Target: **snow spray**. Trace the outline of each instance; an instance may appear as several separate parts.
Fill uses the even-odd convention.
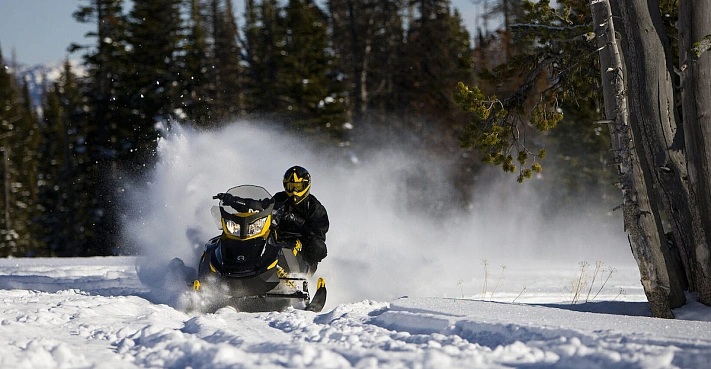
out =
[[[444,202],[444,212],[435,219],[424,212],[417,213],[405,204],[408,174],[422,170],[423,164],[393,142],[383,144],[364,159],[341,149],[328,150],[311,144],[305,139],[266,124],[239,121],[216,130],[196,131],[175,125],[158,143],[158,162],[148,183],[133,186],[124,231],[125,241],[135,247],[154,265],[163,265],[176,256],[196,268],[206,240],[221,233],[211,219],[210,208],[218,203],[211,196],[240,184],[258,184],[273,194],[281,190],[283,172],[294,164],[308,168],[312,176],[312,192],[327,208],[331,225],[327,236],[328,256],[319,266],[315,277],[325,277],[329,291],[327,306],[366,299],[388,301],[401,296],[458,296],[461,292],[457,282],[483,273],[482,261],[488,259],[491,265],[507,265],[509,269],[554,258],[575,264],[583,260],[603,260],[609,264],[622,257],[626,263],[631,260],[621,221],[617,230],[579,216],[573,208],[565,221],[552,221],[545,216],[547,208],[538,201],[533,185],[517,183],[513,176],[500,173],[499,167],[487,172],[485,183],[477,186],[472,209],[464,212],[459,204]],[[431,194],[443,196],[452,188],[449,182],[429,184]],[[429,170],[441,170],[443,166],[429,159],[426,165]]]

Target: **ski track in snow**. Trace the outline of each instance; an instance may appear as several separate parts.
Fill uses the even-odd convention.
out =
[[[291,309],[281,312],[245,313],[226,307],[211,313],[185,312],[166,304],[155,303],[154,295],[137,280],[134,257],[78,259],[0,259],[0,368],[381,368],[706,368],[711,360],[711,322],[699,321],[711,317],[707,309],[695,304],[678,311],[676,315],[696,320],[664,320],[641,316],[604,314],[564,309],[565,305],[538,305],[428,297],[404,297],[388,302],[364,301],[340,304],[318,314]],[[613,302],[575,306],[580,309],[615,309]],[[640,303],[619,301],[620,306]]]

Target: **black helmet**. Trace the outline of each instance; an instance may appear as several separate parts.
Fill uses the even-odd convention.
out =
[[[311,177],[308,171],[304,168],[300,166],[293,166],[286,171],[283,178],[283,185],[286,193],[297,205],[309,196],[311,184]]]

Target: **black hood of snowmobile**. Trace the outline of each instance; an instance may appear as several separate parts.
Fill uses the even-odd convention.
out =
[[[225,277],[246,277],[258,275],[266,271],[278,259],[278,249],[268,239],[257,238],[249,240],[237,240],[229,238],[223,234],[219,239],[215,247],[207,251],[211,253],[209,261],[219,274]]]

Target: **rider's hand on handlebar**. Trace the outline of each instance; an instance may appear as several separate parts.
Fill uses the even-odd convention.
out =
[[[224,203],[229,205],[229,204],[234,202],[235,198],[232,194],[228,193],[219,193],[215,196],[213,196],[213,199],[218,199],[222,201]]]
[[[221,193],[216,196],[213,198],[217,198],[221,200],[223,204],[228,206],[235,207],[241,204],[238,200],[239,198],[229,193]]]

